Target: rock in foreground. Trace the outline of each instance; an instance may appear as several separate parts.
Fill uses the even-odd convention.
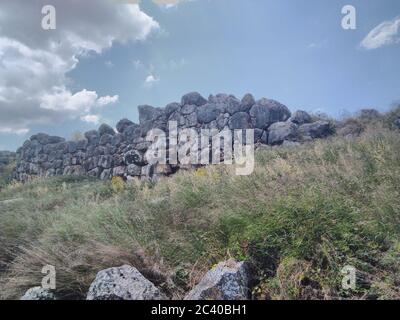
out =
[[[123,266],[106,269],[99,272],[91,285],[87,296],[87,300],[162,300],[166,298],[160,291],[135,268],[124,264]]]
[[[38,286],[39,287],[34,287],[29,289],[21,298],[20,300],[56,300],[55,296],[52,292],[48,290]]]
[[[249,275],[247,266],[245,262],[237,262],[233,260],[229,260],[220,263],[208,272],[206,274],[197,286],[193,290],[189,292],[185,298],[185,300],[245,300],[249,298]]]

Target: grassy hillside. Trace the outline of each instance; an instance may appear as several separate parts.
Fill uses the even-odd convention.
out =
[[[15,166],[15,154],[9,154],[8,152],[4,152],[0,151],[0,189],[6,185],[9,182],[12,171]]]
[[[377,123],[365,127],[360,137],[353,140],[335,137],[292,148],[264,148],[257,152],[257,161],[254,174],[246,177],[235,176],[232,168],[221,166],[210,167],[191,172],[181,172],[154,185],[142,182],[125,183],[117,179],[105,182],[83,178],[61,177],[34,180],[25,184],[11,184],[0,192],[0,200],[19,198],[14,201],[0,202],[0,261],[4,262],[0,267],[0,298],[17,298],[29,287],[40,284],[42,267],[48,263],[57,267],[57,292],[67,298],[83,298],[97,271],[107,267],[128,263],[136,267],[149,279],[163,288],[170,297],[179,298],[196,283],[204,272],[217,262],[228,257],[249,260],[252,264],[255,277],[253,297],[259,299],[275,299],[400,298],[400,135],[398,131],[387,129]],[[346,264],[358,268],[357,290],[346,291],[341,288],[342,275],[341,270]]]
[[[9,180],[9,177],[14,167],[14,163],[10,163],[12,164],[2,165],[0,165],[0,189],[8,184]]]

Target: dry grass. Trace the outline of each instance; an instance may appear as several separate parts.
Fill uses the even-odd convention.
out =
[[[42,265],[51,264],[57,267],[57,293],[65,298],[83,298],[98,270],[126,263],[135,266],[173,298],[181,298],[199,279],[208,268],[222,259],[232,257],[250,261],[259,282],[254,292],[257,298],[297,299],[328,298],[366,298],[372,296],[395,299],[400,297],[398,289],[400,218],[400,135],[377,123],[364,128],[361,137],[352,140],[336,137],[293,148],[264,148],[258,152],[255,170],[251,177],[234,176],[234,167],[214,166],[191,172],[183,171],[154,185],[136,181],[126,184],[67,177],[33,180],[25,184],[10,185],[0,192],[0,200],[18,197],[25,201],[0,206],[0,259],[3,270],[0,275],[1,299],[17,298],[29,287],[40,284]],[[354,291],[346,292],[341,289],[341,267],[353,264],[363,275],[364,283]]]

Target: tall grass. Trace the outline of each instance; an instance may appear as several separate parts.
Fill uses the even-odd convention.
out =
[[[0,164],[0,190],[9,183],[11,174],[15,166],[15,162],[11,162],[7,164]]]
[[[376,126],[367,128],[360,137],[352,140],[336,137],[292,148],[264,148],[257,152],[255,171],[249,176],[236,176],[232,167],[214,166],[187,172],[181,172],[156,184],[134,181],[116,189],[112,182],[63,177],[33,180],[24,184],[12,184],[0,192],[0,201],[17,197],[24,200],[0,205],[0,260],[2,264],[0,274],[1,298],[17,298],[29,287],[40,284],[42,267],[47,264],[55,265],[57,272],[57,292],[63,298],[83,298],[96,274],[101,269],[126,263],[136,266],[147,277],[158,285],[172,298],[179,298],[196,283],[205,271],[220,260],[229,257],[248,260],[252,264],[255,278],[254,297],[279,299],[346,298],[399,298],[400,231],[400,136],[398,132]],[[360,281],[355,291],[341,290],[342,268],[347,264],[357,268]]]

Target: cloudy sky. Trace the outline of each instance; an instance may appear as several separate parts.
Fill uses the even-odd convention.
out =
[[[400,2],[396,0],[325,0],[143,0],[137,5],[131,0],[1,0],[0,5],[0,149],[16,150],[33,133],[45,132],[69,138],[74,132],[92,129],[104,122],[114,126],[119,119],[126,117],[135,121],[138,117],[137,105],[148,104],[161,107],[172,101],[178,101],[185,92],[198,91],[207,97],[211,93],[225,92],[234,94],[239,98],[247,92],[253,93],[257,98],[266,97],[281,101],[291,109],[319,110],[337,116],[369,107],[385,110],[400,100]],[[343,6],[350,4],[356,8],[357,25],[355,30],[344,30],[341,23]],[[56,30],[42,30],[42,7],[50,4],[56,8]]]

